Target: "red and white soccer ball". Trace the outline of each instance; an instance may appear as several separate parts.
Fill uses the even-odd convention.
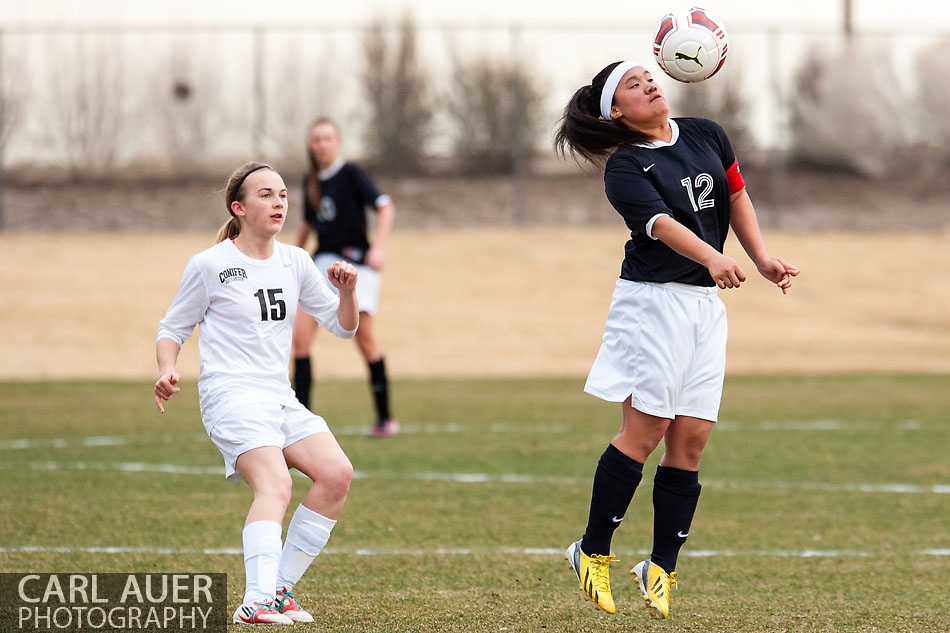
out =
[[[728,48],[728,37],[723,22],[702,8],[694,7],[687,10],[674,11],[666,15],[661,21],[654,39],[654,56],[660,67],[671,77],[679,81],[690,83],[703,81],[715,75],[722,67],[726,59]]]

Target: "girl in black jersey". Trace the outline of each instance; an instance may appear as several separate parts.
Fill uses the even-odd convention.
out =
[[[334,261],[341,259],[356,265],[360,277],[356,296],[360,307],[360,327],[355,337],[359,349],[368,366],[377,415],[376,423],[370,434],[376,437],[386,437],[398,434],[399,424],[390,412],[388,380],[382,351],[375,336],[374,317],[378,300],[379,274],[385,262],[385,250],[396,210],[389,196],[381,194],[365,172],[355,164],[343,161],[338,154],[342,139],[337,125],[330,118],[319,118],[311,126],[308,139],[308,155],[310,168],[304,183],[304,221],[298,230],[297,245],[304,248],[312,231],[317,234],[317,247],[314,253],[314,262],[322,272]],[[316,329],[316,322],[306,314],[300,314],[295,324],[293,343],[295,362],[294,388],[300,402],[309,407],[312,378],[310,349]],[[376,209],[378,216],[373,245],[367,239],[366,206]]]
[[[607,319],[603,341],[584,390],[605,400],[622,403],[621,427],[599,460],[594,476],[588,523],[582,539],[570,545],[566,554],[586,597],[606,611],[615,612],[609,581],[610,542],[641,479],[643,464],[662,439],[665,448],[653,482],[654,536],[651,557],[631,569],[651,615],[662,620],[669,614],[669,592],[676,582],[675,567],[679,550],[686,540],[701,488],[698,478],[699,461],[719,410],[725,365],[726,316],[717,290],[738,287],[747,277],[737,261],[721,252],[730,226],[760,274],[786,292],[798,269],[766,251],[753,208],[728,139],[719,125],[707,119],[670,119],[668,102],[645,66],[635,62],[617,62],[606,67],[571,97],[554,142],[561,154],[577,154],[604,166],[606,195],[631,232]]]

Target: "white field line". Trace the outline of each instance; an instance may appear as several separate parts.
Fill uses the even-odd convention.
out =
[[[59,449],[83,447],[110,447],[132,445],[168,444],[177,443],[192,443],[207,438],[206,434],[188,433],[190,434],[164,435],[129,435],[107,436],[95,436],[72,438],[25,438],[0,441],[0,450],[51,449]]]
[[[5,440],[0,441],[0,450],[49,449],[57,449],[91,447],[112,447],[117,446],[185,443],[191,443],[207,439],[207,433],[188,433],[187,434],[98,436],[71,438],[25,438]],[[569,425],[561,424],[548,425],[532,424],[493,423],[486,426],[457,423],[446,423],[442,424],[402,425],[401,434],[441,434],[464,433],[565,433],[572,430]],[[346,426],[333,429],[334,436],[353,436],[368,435],[369,427]]]
[[[28,465],[31,470],[44,471],[102,471],[140,473],[160,473],[194,475],[224,475],[225,471],[223,466],[191,466],[176,464],[144,463],[130,462],[79,462],[63,463],[52,461],[45,462],[33,462]],[[16,468],[12,465],[6,465],[7,469]]]
[[[0,440],[0,450],[53,449],[184,443],[191,443],[207,438],[206,433],[186,433],[188,434],[98,436],[71,438],[27,438]],[[919,420],[903,420],[895,422],[876,423],[857,421],[824,420],[794,421],[764,421],[752,424],[721,421],[715,427],[721,431],[826,431],[883,429],[906,430],[920,430],[924,427]],[[552,425],[538,424],[496,423],[481,425],[448,422],[439,424],[402,425],[401,434],[506,433],[566,433],[577,429],[579,425],[557,424]],[[332,430],[336,436],[358,436],[367,434],[368,426],[343,426]]]
[[[441,434],[464,433],[488,433],[492,434],[511,433],[566,433],[572,431],[572,426],[565,424],[525,424],[498,422],[485,425],[477,425],[462,423],[449,422],[447,423],[414,425],[410,424],[401,425],[400,434]],[[370,428],[366,426],[349,426],[330,428],[336,436],[367,436]]]
[[[564,548],[462,547],[428,548],[349,548],[327,547],[320,554],[325,555],[396,556],[410,555],[415,556],[516,555],[541,556],[563,556]],[[0,553],[53,553],[76,554],[82,553],[115,555],[120,554],[187,555],[197,554],[208,555],[243,555],[243,550],[239,548],[207,548],[203,549],[124,547],[111,546],[93,547],[14,546],[10,547],[0,547]],[[792,558],[881,557],[894,556],[894,552],[874,552],[855,550],[824,550],[807,549],[803,550],[685,550],[679,555],[689,557],[769,557]],[[899,554],[919,556],[950,556],[950,549],[924,549]],[[617,555],[630,557],[649,555],[649,550],[617,550]]]
[[[923,425],[919,420],[911,419],[895,421],[881,421],[877,422],[865,421],[846,421],[830,419],[820,420],[799,420],[771,421],[767,420],[755,423],[739,423],[727,421],[721,421],[717,423],[715,429],[722,431],[828,431],[851,430],[906,430],[914,431],[923,429]]]
[[[764,482],[704,480],[702,486],[721,489],[810,490],[834,492],[889,493],[912,494],[950,494],[950,485],[924,485],[890,483],[878,484],[856,483],[833,484],[810,482]],[[487,483],[577,485],[589,485],[590,480],[584,478],[521,474],[421,472],[355,471],[355,479],[405,480],[412,481],[440,481],[469,484]],[[65,462],[48,461],[29,463],[30,470],[43,471],[108,471],[138,473],[162,473],[192,475],[224,475],[224,466],[190,466],[184,465],[129,462]],[[6,465],[7,469],[18,468],[18,465]],[[644,488],[650,486],[648,481],[641,484]],[[301,473],[294,471],[295,475],[303,477]]]

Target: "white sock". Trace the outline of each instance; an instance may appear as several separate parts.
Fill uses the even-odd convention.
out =
[[[302,576],[315,558],[327,543],[336,521],[328,518],[307,508],[301,504],[296,510],[288,528],[286,540],[280,559],[276,585],[277,591],[285,587],[289,590]]]
[[[243,602],[245,604],[265,600],[269,601],[275,598],[274,588],[280,559],[282,526],[278,522],[262,520],[247,524],[243,531],[243,544],[246,573],[246,591]]]

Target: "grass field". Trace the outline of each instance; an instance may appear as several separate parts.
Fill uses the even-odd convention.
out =
[[[320,631],[500,631],[945,632],[950,630],[950,435],[950,375],[839,375],[728,378],[720,423],[710,439],[701,474],[705,490],[680,564],[671,620],[660,624],[649,618],[626,571],[649,552],[651,537],[650,485],[656,454],[614,543],[613,591],[619,612],[611,617],[584,603],[561,551],[584,530],[593,467],[619,421],[619,408],[582,394],[582,380],[405,381],[394,386],[395,406],[407,433],[388,441],[362,436],[371,414],[368,390],[363,381],[320,383],[315,407],[331,424],[358,471],[346,508],[328,546],[294,592],[317,617]],[[219,454],[202,432],[194,385],[188,383],[163,417],[154,412],[150,383],[136,382],[0,382],[0,487],[0,571],[227,571],[232,610],[244,592],[240,532],[250,493],[244,485],[224,482]],[[296,479],[294,504],[304,492],[304,480]]]

